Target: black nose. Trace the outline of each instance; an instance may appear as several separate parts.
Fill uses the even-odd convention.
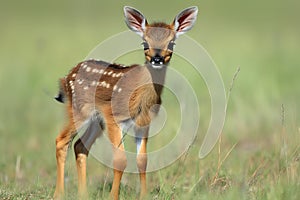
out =
[[[164,58],[163,57],[159,55],[154,55],[156,56],[152,57],[151,62],[151,64],[157,64],[162,65],[164,61]]]

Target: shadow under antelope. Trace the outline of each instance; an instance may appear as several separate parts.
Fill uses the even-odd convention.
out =
[[[114,175],[110,198],[119,199],[119,188],[122,175],[127,163],[122,140],[122,133],[132,127],[135,133],[137,149],[137,166],[140,176],[140,198],[144,197],[146,193],[147,141],[149,127],[151,120],[158,112],[158,107],[156,105],[161,105],[161,95],[165,79],[166,71],[167,66],[172,56],[175,39],[192,28],[195,22],[198,11],[197,7],[191,7],[184,10],[177,15],[171,24],[159,23],[155,23],[149,24],[141,12],[133,8],[126,6],[124,12],[127,26],[133,31],[140,35],[143,41],[144,51],[146,61],[144,65],[138,65],[124,66],[96,60],[89,60],[81,62],[70,71],[70,73],[60,80],[60,90],[56,100],[65,103],[68,120],[65,126],[56,139],[57,178],[54,199],[59,199],[63,197],[64,189],[64,169],[68,146],[70,145],[72,140],[77,133],[79,128],[87,124],[88,126],[84,133],[74,144],[74,150],[76,157],[76,163],[78,175],[78,188],[79,198],[87,197],[86,176],[86,159],[89,153],[90,148],[98,137],[105,131],[113,147],[113,159]]]

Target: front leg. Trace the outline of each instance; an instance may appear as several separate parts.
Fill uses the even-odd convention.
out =
[[[146,183],[146,177],[147,159],[147,140],[149,128],[148,127],[146,128],[140,128],[135,130],[136,134],[137,155],[137,166],[139,171],[140,179],[140,199],[144,199],[145,196],[147,192]]]
[[[118,125],[116,124],[107,124],[108,135],[113,147],[113,159],[114,175],[112,187],[110,195],[111,199],[118,200],[119,198],[119,193],[120,183],[122,178],[123,172],[125,169],[127,164],[126,155],[124,149],[124,145],[122,141],[122,132]]]

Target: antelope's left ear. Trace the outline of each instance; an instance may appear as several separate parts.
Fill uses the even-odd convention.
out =
[[[146,19],[143,14],[139,11],[131,7],[127,6],[125,6],[124,9],[125,20],[128,27],[130,29],[138,34],[142,37],[143,37],[144,32],[146,28],[147,23],[148,24]]]
[[[176,32],[176,37],[177,37],[182,34],[183,34],[188,31],[192,28],[196,20],[198,12],[198,8],[195,6],[193,7],[191,7],[187,8],[179,13],[175,18],[173,22],[174,29]]]

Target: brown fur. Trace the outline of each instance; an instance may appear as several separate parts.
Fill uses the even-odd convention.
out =
[[[100,123],[102,128],[107,130],[108,135],[113,145],[117,148],[121,141],[119,124],[130,119],[134,120],[137,127],[143,128],[148,127],[153,117],[157,114],[158,110],[154,105],[161,104],[161,95],[165,78],[166,68],[156,70],[149,66],[133,65],[124,67],[119,65],[106,63],[102,61],[90,60],[80,63],[72,69],[66,77],[60,80],[60,87],[65,97],[65,102],[69,121],[66,127],[57,138],[57,158],[65,157],[66,153],[63,149],[67,146],[77,133],[77,129],[79,128],[96,113],[102,121]],[[79,180],[79,193],[83,196],[86,192],[85,184],[86,178],[84,171],[86,170],[85,161],[91,146],[84,143],[84,137],[75,142],[74,148],[77,162]],[[118,150],[119,154],[115,153],[114,159],[114,163],[116,182],[113,186],[112,193],[114,199],[117,199],[119,179],[126,165],[122,164],[127,161],[123,161],[125,154]],[[64,160],[57,159],[57,165],[60,170],[57,171],[58,175],[55,197],[59,197],[63,190],[59,190],[63,183],[62,179],[63,175],[59,166],[63,166]],[[142,191],[144,195],[145,192],[145,175],[146,159],[145,155],[139,155],[137,161],[141,171],[141,180],[144,181]],[[109,84],[108,88],[101,85],[94,84],[103,82],[104,81]],[[95,137],[89,140],[95,141],[100,134],[100,131]],[[143,146],[140,153],[146,151],[146,146]],[[83,136],[88,138],[89,129]],[[143,144],[146,145],[147,138],[144,138]],[[101,75],[99,74],[100,70],[103,70]],[[97,70],[98,74],[92,71]],[[119,148],[123,150],[123,145]],[[86,71],[89,66],[89,72]],[[117,89],[113,90],[116,85]]]
[[[102,113],[102,105],[111,104],[113,109],[113,114],[118,123],[127,119],[146,118],[146,114],[152,105],[159,104],[161,103],[160,97],[162,89],[162,85],[164,82],[165,69],[160,70],[159,73],[149,67],[145,66],[135,65],[123,67],[119,65],[106,63],[102,61],[89,60],[89,61],[82,62],[75,66],[65,78],[61,79],[61,87],[66,96],[67,104],[71,104],[68,106],[73,109],[73,114],[82,122],[89,118],[91,114],[95,109]],[[93,69],[102,70],[112,74],[117,74],[122,73],[125,75],[118,77],[113,77],[110,75],[101,75],[91,72]],[[101,86],[91,86],[93,81],[102,82],[104,81],[110,84],[109,88]],[[85,64],[92,69],[90,72],[86,72],[86,70],[82,69],[82,64]],[[112,91],[115,85],[119,86],[122,90],[121,92]],[[71,80],[75,88],[74,95],[72,94],[70,82]],[[83,84],[79,84],[77,80],[83,80]],[[86,86],[90,87],[86,91],[82,88]],[[146,121],[151,122],[148,120],[139,120],[142,121]],[[157,82],[154,86],[153,82]],[[74,73],[76,76],[72,77]],[[144,122],[142,126],[146,125]]]
[[[161,101],[161,95],[165,79],[166,72],[166,68],[172,56],[173,50],[172,46],[178,32],[178,30],[190,29],[196,16],[197,8],[193,7],[187,9],[183,11],[177,16],[172,24],[159,23],[148,24],[143,15],[138,11],[129,7],[125,7],[124,12],[127,26],[142,37],[144,41],[145,57],[146,61],[145,65],[137,65],[125,66],[94,60],[88,60],[80,63],[70,70],[69,74],[60,80],[60,88],[59,95],[55,98],[59,101],[65,103],[68,121],[65,126],[56,139],[57,178],[54,199],[59,199],[63,197],[64,189],[64,169],[68,146],[73,138],[77,134],[77,130],[87,123],[88,127],[84,133],[75,143],[74,148],[78,177],[78,192],[81,199],[87,199],[86,174],[86,159],[89,153],[91,147],[95,141],[105,130],[113,148],[113,157],[114,177],[111,192],[111,198],[117,200],[119,197],[119,188],[122,175],[127,163],[122,140],[122,124],[133,121],[135,130],[143,134],[135,136],[139,142],[139,149],[137,153],[137,167],[139,171],[141,188],[140,191],[140,198],[143,199],[146,193],[147,140],[149,128],[151,120],[158,112]],[[178,21],[183,23],[178,25]],[[175,21],[177,26],[175,31]]]

